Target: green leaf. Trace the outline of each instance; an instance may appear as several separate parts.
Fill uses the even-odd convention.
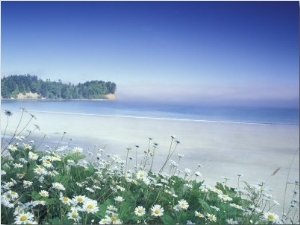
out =
[[[41,196],[35,191],[34,190],[31,194],[31,197],[35,200],[40,200],[41,198]]]
[[[199,204],[203,207],[206,212],[210,212],[211,210],[211,209],[207,202],[202,199],[199,198],[198,200]]]
[[[171,215],[165,214],[161,217],[161,221],[162,220],[164,224],[176,224],[176,221],[172,218],[174,217],[169,216]]]
[[[49,219],[48,220],[51,225],[52,224],[61,224],[61,223],[60,219],[56,217],[57,218]]]
[[[62,220],[62,224],[66,225],[70,225],[69,224],[71,225],[74,224],[74,220],[67,219],[69,218],[65,215]]]

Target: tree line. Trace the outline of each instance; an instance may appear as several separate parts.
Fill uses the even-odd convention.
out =
[[[46,79],[46,81],[41,80],[35,75],[26,74],[28,75],[12,75],[5,77],[1,78],[1,94],[2,98],[17,98],[19,93],[25,94],[30,92],[39,94],[39,98],[54,99],[104,99],[107,94],[114,94],[116,90],[116,84],[110,81],[106,82],[99,80],[88,81],[84,83],[80,83],[76,85],[70,83],[66,84],[60,80],[56,81],[50,81],[50,79]]]

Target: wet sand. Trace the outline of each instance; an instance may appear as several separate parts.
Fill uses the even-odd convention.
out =
[[[253,124],[179,120],[170,120],[142,118],[87,115],[83,116],[73,114],[64,114],[40,112],[31,112],[38,118],[31,123],[40,126],[41,131],[35,131],[32,135],[43,136],[42,132],[48,135],[47,142],[54,147],[66,131],[62,144],[67,144],[71,138],[71,143],[94,153],[94,145],[105,149],[105,153],[118,154],[125,158],[126,154],[126,146],[135,149],[134,145],[139,145],[139,158],[143,158],[143,151],[148,149],[149,137],[158,144],[155,156],[155,168],[159,170],[169,150],[172,135],[176,137],[180,142],[172,158],[177,161],[177,153],[183,153],[185,157],[181,159],[179,167],[182,171],[186,168],[195,169],[199,163],[203,166],[200,170],[206,183],[213,185],[218,181],[223,181],[221,176],[229,177],[228,184],[233,187],[237,187],[237,174],[243,174],[242,180],[252,183],[267,181],[267,185],[273,189],[273,194],[282,205],[283,202],[286,181],[293,182],[299,179],[299,135],[299,126],[287,125]],[[9,127],[16,126],[20,113],[15,113],[10,119]],[[6,117],[1,119],[1,130],[3,133],[6,123]],[[281,169],[273,176],[269,177],[277,168]],[[287,199],[293,193],[288,188]],[[135,150],[131,151],[131,156],[135,158]],[[26,114],[26,119],[23,124],[24,125],[30,116]],[[6,133],[12,133],[12,129],[8,128]],[[34,126],[32,125],[27,128],[33,130]]]

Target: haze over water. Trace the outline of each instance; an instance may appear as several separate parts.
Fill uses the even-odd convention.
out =
[[[22,107],[30,111],[57,113],[77,114],[82,116],[95,115],[110,116],[129,117],[152,118],[162,119],[185,120],[201,121],[220,122],[252,123],[261,124],[276,124],[299,125],[299,112],[298,108],[286,108],[264,107],[211,106],[207,106],[199,104],[168,103],[154,102],[139,102],[117,101],[82,101],[2,101],[2,109],[13,110],[18,110]]]

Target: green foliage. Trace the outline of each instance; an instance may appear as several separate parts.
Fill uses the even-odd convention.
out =
[[[2,98],[17,98],[18,93],[22,93],[24,94],[29,92],[36,93],[42,98],[51,99],[104,99],[106,94],[114,94],[116,90],[116,84],[110,81],[106,82],[102,81],[89,81],[82,84],[80,83],[76,85],[70,84],[63,84],[60,79],[59,82],[47,80],[45,81],[37,78],[37,76],[28,75],[13,75],[5,77],[1,79],[1,94]]]

